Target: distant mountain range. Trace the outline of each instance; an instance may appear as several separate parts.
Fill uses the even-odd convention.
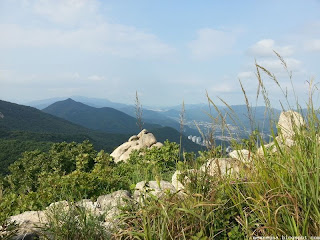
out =
[[[107,99],[89,98],[80,96],[75,96],[68,98],[73,100],[95,108],[101,108],[106,107],[113,108],[122,112],[134,118],[136,117],[135,108],[133,105],[129,105],[120,103],[116,103],[111,101]],[[164,111],[159,111],[151,110],[147,108],[143,107],[143,121],[148,124],[155,124],[161,126],[166,126],[171,127],[179,131],[180,131],[180,125],[178,121],[165,113]],[[53,98],[49,99],[41,100],[26,103],[26,105],[34,107],[47,112],[46,108],[55,103],[67,100],[66,98]],[[184,133],[186,135],[196,135],[200,133],[195,129],[190,128],[187,126],[185,126]],[[178,119],[179,117],[179,110],[178,113]],[[54,113],[53,115],[58,115]],[[82,125],[81,123],[78,124]]]
[[[223,116],[225,123],[240,127],[240,129],[248,131],[252,130],[257,129],[266,133],[270,133],[270,121],[276,122],[278,119],[281,111],[273,108],[268,110],[265,106],[249,107],[251,113],[248,113],[248,109],[246,105],[231,105],[230,108],[226,106],[217,106],[217,110],[211,105],[209,108],[208,104],[196,104],[194,105],[186,105],[185,109],[185,113],[186,121],[191,122],[211,122],[215,119],[219,122]],[[172,119],[179,119],[180,113],[177,106],[167,110],[161,112],[161,114]]]
[[[109,153],[132,135],[138,133],[139,129],[136,123],[134,106],[110,101],[105,99],[78,97],[74,99],[63,99],[59,98],[37,101],[29,104],[43,110],[8,102],[0,101],[0,112],[4,115],[0,120],[0,174],[6,174],[8,165],[19,158],[22,152],[38,149],[46,151],[53,142],[72,141],[81,142],[87,139],[91,142],[97,150],[103,149]],[[181,105],[172,107],[158,108],[152,107],[143,109],[143,116],[144,128],[154,133],[158,141],[164,142],[166,140],[180,142],[180,125],[179,120],[181,112]],[[195,104],[191,105],[185,104],[185,118],[187,125],[184,126],[184,135],[201,136],[193,126],[194,122],[208,122],[219,118],[219,114],[213,107],[209,108],[207,104]],[[236,105],[230,110],[226,107],[218,106],[218,110],[225,118],[226,122],[233,125],[239,124],[242,129],[252,130],[246,105]],[[273,115],[269,114],[264,107],[251,107],[251,111],[254,124],[253,128],[258,128],[266,133],[270,132],[269,120],[277,121],[280,111],[272,108]],[[183,148],[187,151],[200,151],[202,147],[190,141],[187,137],[182,137]],[[216,137],[216,144],[222,143],[222,138]],[[245,131],[241,138],[249,134]]]
[[[143,121],[154,124],[158,124],[158,125],[171,127],[179,131],[180,131],[179,115],[180,113],[179,111],[177,116],[171,117],[172,116],[166,114],[166,111],[156,111],[147,109],[143,109]],[[133,106],[128,106],[117,109],[133,117],[135,117],[135,107]],[[199,135],[199,132],[195,129],[191,128],[187,126],[184,126],[184,134],[187,135]]]
[[[98,108],[89,106],[80,102],[77,102],[69,98],[69,99],[63,101],[59,101],[55,103],[42,110],[42,111],[69,121],[80,125],[90,129],[111,133],[136,134],[140,130],[136,123],[136,119],[120,111],[113,108],[107,107]],[[145,123],[144,128],[148,129],[152,129],[161,127],[160,125]]]
[[[81,96],[71,96],[70,98],[74,100],[85,104],[89,106],[96,107],[109,107],[117,109],[129,106],[130,105],[120,103],[116,103],[111,101],[107,99],[90,98]],[[37,109],[41,110],[47,107],[56,102],[65,100],[69,98],[67,97],[61,97],[57,98],[53,98],[41,100],[32,101],[32,102],[25,103],[25,105],[37,108]]]
[[[55,111],[63,116],[74,117],[73,121],[80,121],[75,118],[83,117],[83,121],[88,120],[87,127],[81,126],[56,116],[46,113],[35,108],[12,103],[0,100],[0,112],[4,115],[0,120],[0,174],[6,174],[8,166],[20,157],[22,152],[38,149],[47,151],[52,143],[65,141],[70,142],[72,141],[81,142],[85,140],[89,140],[97,150],[103,149],[109,153],[118,146],[127,140],[131,135],[139,133],[135,123],[135,119],[115,109],[103,108],[94,108],[81,103],[69,99],[48,107],[47,110]],[[177,141],[180,137],[179,132],[173,128],[167,127],[164,128],[158,125],[150,124],[146,124],[154,134],[158,141],[163,141],[167,139],[170,141]],[[199,151],[202,147],[183,137],[183,146],[188,151]],[[116,134],[115,131],[108,132],[105,130],[113,128],[119,130]],[[102,131],[103,125],[107,125],[111,124]],[[86,114],[84,110],[88,111]]]
[[[94,145],[97,150],[103,149],[108,152],[110,152],[116,147],[125,141],[130,135],[105,133],[92,130],[75,124],[65,120],[43,112],[37,109],[0,100],[0,112],[4,115],[0,120],[0,147],[1,151],[0,156],[0,173],[6,173],[8,165],[19,158],[22,152],[38,149],[44,150],[48,150],[52,143],[65,141],[70,142],[72,141],[81,142],[85,140],[90,140]]]
[[[119,133],[132,135],[137,134],[140,130],[136,123],[136,118],[115,109],[107,107],[98,108],[89,106],[69,98],[67,100],[56,102],[44,109],[42,111],[64,119],[90,129],[111,133]],[[169,126],[165,126],[156,124],[151,124],[145,121],[143,127],[149,130],[156,136],[157,140],[163,142],[167,139],[173,142],[179,142],[180,138],[180,133],[175,129]],[[202,147],[189,140],[186,136],[183,136],[184,146],[186,150],[193,151],[198,151]],[[166,117],[159,115],[159,123],[161,119],[165,121]]]
[[[277,121],[281,111],[277,109],[271,109],[273,113],[272,115],[264,106],[250,107],[251,114],[249,117],[247,106],[245,105],[231,105],[232,111],[226,106],[217,106],[218,109],[225,118],[226,123],[239,126],[244,132],[249,131],[254,129],[258,129],[266,134],[270,133],[270,120]],[[185,119],[188,124],[184,126],[184,135],[200,135],[194,123],[195,122],[211,122],[215,119],[220,119],[219,114],[215,108],[211,105],[209,109],[209,104],[202,103],[198,104],[185,104]],[[180,131],[180,124],[179,122],[181,110],[181,105],[175,105],[177,106],[161,107],[153,107],[151,106],[143,108],[143,119],[146,123],[155,124],[162,126],[168,126]],[[106,99],[91,98],[76,96],[71,99],[93,107],[109,107],[114,108],[135,118],[135,107],[132,105],[128,105],[120,103],[116,103]],[[45,100],[37,101],[28,104],[35,107],[44,106],[48,106],[56,101],[58,99],[49,99]]]

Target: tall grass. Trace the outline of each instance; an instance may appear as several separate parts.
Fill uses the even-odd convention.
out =
[[[135,107],[136,121],[137,121],[136,123],[140,130],[144,129],[143,128],[143,124],[144,125],[142,116],[143,114],[143,110],[138,94],[137,90],[136,92],[135,99]]]
[[[44,227],[41,227],[41,231],[39,234],[42,239],[47,239],[64,240],[68,239],[87,240],[105,240],[110,239],[111,235],[110,231],[107,230],[102,223],[104,219],[104,215],[99,216],[95,215],[84,208],[73,203],[69,202],[67,209],[63,206],[59,205],[53,207],[47,211],[47,222]]]
[[[183,183],[186,175],[189,180],[186,184],[185,194],[183,200],[171,195],[163,199],[153,199],[143,206],[137,209],[127,213],[127,224],[119,236],[123,239],[249,239],[259,236],[290,236],[294,237],[303,236],[308,237],[320,235],[320,141],[318,112],[313,102],[313,96],[317,90],[311,81],[309,99],[304,119],[306,123],[302,128],[295,126],[294,145],[289,147],[284,144],[285,138],[279,130],[278,136],[273,130],[274,122],[270,120],[271,137],[274,141],[274,149],[263,147],[264,137],[262,133],[255,132],[255,137],[248,139],[250,146],[256,146],[258,141],[262,143],[262,154],[257,154],[257,149],[252,147],[252,161],[248,170],[241,170],[237,176],[213,176],[197,171],[185,171],[180,179]],[[263,79],[264,74],[270,78],[281,90],[285,98],[282,108],[288,110],[294,110],[303,113],[295,92],[294,91],[295,106],[288,99],[290,94],[282,89],[275,75],[265,68],[256,63],[256,73],[258,80],[257,98],[262,94],[269,115],[273,116],[270,100]],[[180,169],[198,169],[208,155],[204,155],[193,162],[185,162]],[[243,86],[240,82],[245,99],[251,124],[251,130],[255,130],[252,109]],[[208,95],[209,101],[219,114],[222,126],[225,122],[225,117]],[[276,53],[289,76],[292,83],[292,74],[288,69],[286,63],[282,57]],[[227,114],[236,122],[237,118],[229,105],[222,100],[230,110]],[[217,151],[215,157],[224,157],[222,152]]]

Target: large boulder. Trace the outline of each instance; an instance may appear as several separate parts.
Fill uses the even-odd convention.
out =
[[[269,143],[265,145],[260,147],[257,151],[257,155],[261,156],[265,155],[264,154],[263,148],[264,148],[270,153],[275,153],[279,150],[278,149],[277,145],[281,148],[289,148],[293,146],[295,144],[294,139],[295,134],[298,133],[305,124],[305,122],[302,116],[298,113],[290,110],[291,111],[282,112],[280,115],[279,120],[277,125],[280,133],[275,139],[277,143],[278,144],[276,145],[275,141]]]
[[[75,203],[71,203],[67,201],[61,201],[52,203],[43,211],[28,211],[18,215],[12,216],[8,219],[8,223],[14,223],[17,225],[18,229],[13,239],[33,239],[35,235],[40,229],[39,229],[47,224],[51,217],[55,216],[55,214],[62,214],[81,208],[85,210],[86,214],[91,214],[97,216],[97,217],[104,216],[104,220],[100,223],[109,231],[117,227],[118,221],[116,216],[120,214],[120,210],[119,208],[132,203],[132,199],[130,193],[125,190],[120,190],[106,195],[99,196],[96,202],[86,199],[81,200]],[[0,235],[1,240],[1,234]]]
[[[275,138],[278,145],[278,147],[277,146],[275,142],[276,141],[269,142],[271,143],[266,144],[262,147],[261,145],[257,151],[257,155],[259,156],[263,156],[264,154],[263,147],[268,151],[266,152],[271,153],[276,153],[278,150],[278,148],[283,149],[284,148],[289,148],[293,146],[295,142],[294,141],[294,140],[288,138],[284,139],[282,136],[278,136]]]
[[[101,212],[105,214],[105,218],[103,224],[106,229],[110,230],[116,228],[117,228],[118,222],[117,216],[120,214],[120,208],[132,203],[132,199],[130,194],[131,193],[125,190],[121,190],[105,195],[99,196],[96,202],[96,206]]]
[[[156,139],[153,134],[149,132],[145,129],[144,129],[137,135],[131,136],[128,141],[124,143],[114,150],[111,154],[111,155],[116,163],[122,161],[127,161],[129,158],[133,150],[138,150],[143,148],[160,147],[162,146],[162,143],[158,143]]]
[[[59,211],[61,212],[65,212],[69,210],[70,208],[70,203],[68,201],[64,200],[63,201],[55,202],[50,204],[46,209],[46,211],[51,212]]]
[[[305,123],[303,117],[297,112],[293,111],[289,110],[291,111],[282,112],[280,115],[278,123],[278,127],[284,139],[293,139],[294,136],[296,132],[300,130],[303,125],[304,127]]]
[[[183,190],[184,189],[184,185],[178,180],[180,179],[178,179],[181,174],[181,171],[179,170],[175,170],[177,171],[173,174],[172,179],[172,183],[171,181],[172,185],[176,188],[175,189],[179,191],[179,190]]]
[[[11,240],[38,240],[40,238],[38,234],[34,232],[35,233],[29,233],[21,234],[15,237],[9,239]],[[6,237],[5,239],[7,239]]]
[[[172,176],[172,182],[171,182],[174,187],[175,187],[177,191],[180,191],[185,189],[185,185],[184,184],[187,184],[191,182],[191,181],[187,175],[190,174],[194,174],[199,173],[199,171],[194,169],[189,169],[182,172],[180,170],[176,170],[176,171]],[[186,174],[186,176],[184,178],[183,183],[179,180],[179,178],[181,174]]]
[[[78,207],[83,208],[85,211],[86,212],[96,216],[99,216],[103,214],[103,212],[99,207],[97,203],[98,202],[94,202],[89,199],[83,199],[79,201],[75,204]]]
[[[253,153],[248,150],[244,149],[240,150],[235,150],[231,152],[228,154],[230,158],[232,158],[237,159],[246,164],[252,162],[252,155]]]
[[[133,197],[135,200],[140,201],[145,198],[147,198],[150,194],[159,198],[160,198],[166,195],[166,193],[173,193],[177,192],[176,188],[169,182],[161,180],[162,181],[153,181],[145,182],[147,181],[142,181],[136,184],[136,187],[134,192]]]
[[[8,220],[8,222],[17,224],[19,227],[18,231],[18,235],[23,236],[32,235],[33,232],[36,232],[39,227],[43,226],[43,224],[47,223],[47,219],[46,215],[44,211],[26,211],[26,212],[13,216],[11,216]],[[20,237],[16,238],[17,239]]]
[[[161,148],[163,145],[161,142],[158,142],[154,144],[150,147],[152,147]]]
[[[239,160],[234,158],[211,158],[213,159],[209,159],[206,163],[201,166],[200,170],[211,176],[219,176],[234,175],[238,175],[241,169],[245,169],[246,168],[244,164]]]
[[[113,208],[118,208],[119,206],[123,206],[127,204],[131,199],[130,193],[128,191],[124,190],[118,190],[118,191],[105,195],[99,196],[96,202],[96,206],[103,211],[107,211]]]

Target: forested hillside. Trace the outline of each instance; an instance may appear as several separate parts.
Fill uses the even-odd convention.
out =
[[[109,133],[92,130],[75,124],[68,121],[43,112],[34,108],[8,102],[0,101],[0,111],[4,117],[0,119],[0,175],[4,175],[8,173],[8,166],[19,158],[24,151],[30,151],[38,149],[43,151],[47,151],[53,143],[66,142],[75,142],[80,143],[88,139],[93,145],[96,150],[103,150],[110,153],[119,145],[128,140],[131,134]],[[166,140],[179,142],[180,138],[180,133],[176,130],[172,128],[162,128],[157,125],[146,125],[157,127],[153,129],[158,140],[163,142]],[[198,152],[202,146],[200,146],[183,137],[183,145],[186,150]],[[139,130],[133,133],[137,134]],[[130,121],[134,121],[133,117]]]
[[[139,128],[136,123],[136,119],[124,113],[112,108],[107,107],[99,108],[92,107],[79,102],[77,102],[69,98],[69,99],[62,101],[57,102],[42,110],[45,112],[64,119],[69,121],[91,129],[111,133],[133,134],[138,132]],[[155,128],[160,127],[160,125],[144,123],[144,128],[151,129]]]

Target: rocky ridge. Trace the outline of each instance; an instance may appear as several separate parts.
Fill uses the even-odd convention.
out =
[[[153,134],[149,132],[145,129],[143,129],[138,135],[134,135],[129,138],[127,142],[124,143],[114,150],[111,154],[111,156],[115,159],[113,160],[117,163],[121,161],[126,161],[129,157],[133,150],[138,150],[144,148],[158,147],[162,147],[163,145],[162,143],[158,142]]]

